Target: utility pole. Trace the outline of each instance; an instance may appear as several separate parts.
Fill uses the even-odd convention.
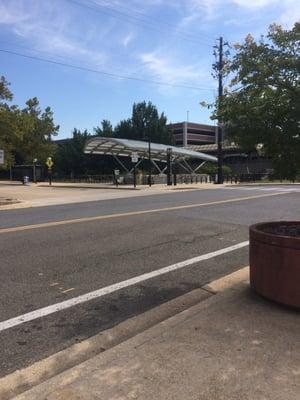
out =
[[[215,47],[217,48],[218,60],[216,66],[218,77],[218,108],[222,100],[223,94],[223,69],[224,65],[223,56],[223,37],[220,37],[218,46]],[[218,124],[217,137],[218,171],[217,184],[223,184],[223,150],[222,148],[223,134],[221,125],[219,120]]]

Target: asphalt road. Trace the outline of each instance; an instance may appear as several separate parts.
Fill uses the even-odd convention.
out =
[[[0,211],[0,247],[1,251],[0,266],[0,323],[35,310],[61,302],[174,264],[194,257],[212,252],[248,240],[248,226],[255,222],[276,219],[300,219],[300,189],[296,186],[268,186],[191,191],[104,201],[27,209]],[[236,270],[248,264],[248,247],[211,258],[139,283],[78,305],[0,331],[0,376],[26,366],[110,327],[124,320]],[[38,227],[34,224],[45,224]]]

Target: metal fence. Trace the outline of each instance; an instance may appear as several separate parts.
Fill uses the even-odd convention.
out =
[[[53,177],[53,182],[70,183],[102,184],[111,185],[129,185],[133,184],[134,180],[133,174],[126,173],[116,176],[113,174],[100,174],[96,175],[92,174],[79,175],[71,177],[54,174]],[[262,182],[266,181],[270,182],[274,181],[283,181],[271,173],[252,173],[250,174],[238,174],[224,175],[224,183],[234,184],[252,182]],[[217,175],[199,174],[172,174],[172,180],[173,184],[194,184],[215,183],[217,179]],[[167,184],[167,175],[163,174],[151,174],[151,184]],[[145,185],[149,184],[149,174],[137,174],[136,179],[137,185]],[[16,172],[15,168],[11,176],[13,180],[21,180],[22,174],[28,175],[32,181],[31,172],[26,170],[26,173],[22,170]],[[0,179],[6,180],[10,179],[10,175],[9,171],[0,171]],[[45,180],[41,175],[38,180]],[[45,178],[47,181],[47,176]]]
[[[68,176],[54,176],[53,180],[56,182],[69,183],[87,183],[94,184],[92,183],[114,184],[115,182],[115,178],[113,174],[109,175],[80,175],[72,177]]]

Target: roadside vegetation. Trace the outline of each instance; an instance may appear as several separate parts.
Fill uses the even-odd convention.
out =
[[[221,122],[224,127],[228,140],[236,143],[245,152],[256,151],[271,159],[277,178],[295,179],[300,177],[300,23],[296,23],[292,30],[284,30],[281,26],[274,24],[270,26],[267,36],[256,42],[251,35],[247,36],[243,44],[235,44],[235,53],[227,62],[225,70],[230,83],[223,97],[215,107],[216,111],[213,117]]]

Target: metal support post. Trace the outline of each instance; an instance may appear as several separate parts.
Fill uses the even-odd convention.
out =
[[[172,185],[172,150],[173,149],[169,148],[167,150],[167,184],[168,186]]]
[[[152,182],[152,170],[151,153],[151,136],[149,131],[148,142],[148,150],[149,166],[149,186],[150,188],[152,184],[151,180]]]
[[[162,174],[162,170],[160,169],[158,165],[155,161],[156,160],[151,159],[153,160],[151,160],[153,165],[155,166],[159,173],[160,174]]]
[[[135,168],[136,168],[140,165],[143,160],[143,158],[141,158],[138,162],[134,164],[134,167],[130,169],[129,173],[132,173],[134,169]]]
[[[114,158],[124,170],[128,173],[129,173],[129,171],[124,164],[117,156],[113,155]]]
[[[198,166],[195,168],[193,172],[196,173],[197,170],[198,172],[198,168],[199,169],[207,162],[205,161],[203,162]]]
[[[133,180],[134,188],[136,188],[136,164],[134,164],[133,171]]]

